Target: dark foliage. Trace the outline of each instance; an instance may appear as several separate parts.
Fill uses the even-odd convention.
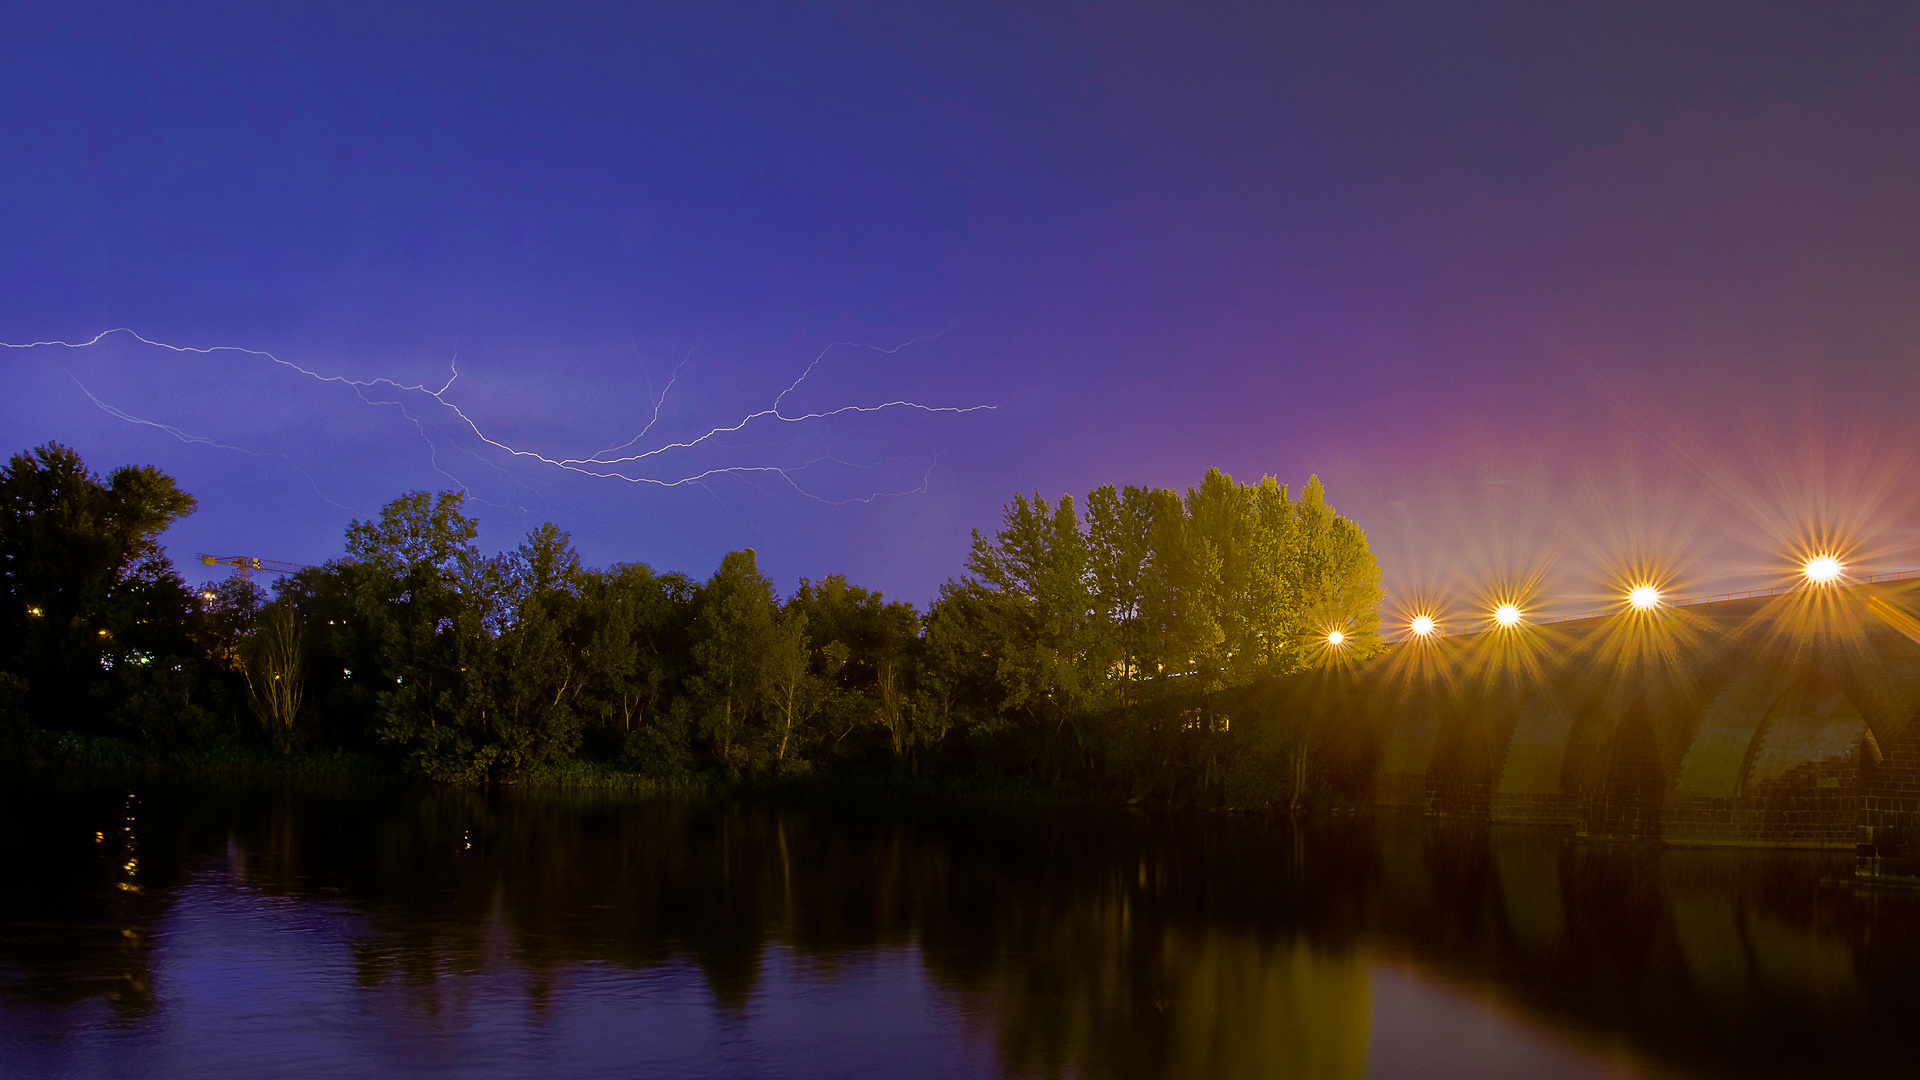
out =
[[[347,531],[345,557],[279,581],[272,601],[246,580],[189,590],[162,557],[154,538],[194,503],[154,469],[120,469],[103,483],[70,450],[52,445],[15,457],[0,478],[0,569],[9,593],[0,707],[3,725],[115,734],[157,747],[246,739],[277,753],[337,751],[385,758],[415,775],[448,782],[506,782],[588,760],[671,784],[701,778],[783,783],[821,775],[915,777],[1246,805],[1296,801],[1311,740],[1269,711],[1241,707],[1272,676],[1354,660],[1378,648],[1379,570],[1359,531],[1327,507],[1317,479],[1295,500],[1272,478],[1244,486],[1215,469],[1189,490],[1102,487],[1077,502],[1016,495],[994,535],[975,534],[963,576],[948,582],[926,614],[830,575],[781,600],[750,550],[731,553],[704,583],[636,564],[583,568],[566,532],[543,524],[510,552],[483,556],[458,493],[409,493]]]

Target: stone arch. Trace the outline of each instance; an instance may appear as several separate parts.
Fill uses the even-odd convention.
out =
[[[1772,666],[1755,667],[1734,678],[1707,706],[1682,757],[1676,783],[1677,795],[1724,800],[1738,796],[1752,749],[1766,718],[1789,688],[1791,682]]]
[[[1580,818],[1577,793],[1563,785],[1567,755],[1575,724],[1574,713],[1553,689],[1543,687],[1523,701],[1506,747],[1490,811],[1494,820],[1539,823],[1574,823]]]
[[[1652,712],[1645,694],[1640,694],[1626,706],[1608,738],[1600,758],[1585,831],[1587,835],[1632,840],[1660,840],[1668,774],[1662,760]]]
[[[1529,696],[1526,685],[1511,679],[1489,680],[1473,690],[1459,689],[1447,695],[1449,707],[1439,732],[1427,774],[1430,809],[1436,814],[1485,820],[1490,819],[1494,789],[1514,731]]]
[[[1427,779],[1441,731],[1449,724],[1449,697],[1433,686],[1410,687],[1389,712],[1382,744],[1376,784],[1376,804],[1385,807],[1429,807]]]

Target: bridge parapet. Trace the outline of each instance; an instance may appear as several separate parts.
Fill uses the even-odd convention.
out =
[[[1322,672],[1294,680],[1318,689],[1281,695],[1295,715],[1274,720],[1315,732],[1317,772],[1346,802],[1481,820],[1572,825],[1584,836],[1689,844],[1853,848],[1882,873],[1920,873],[1920,648],[1920,581],[1907,580],[1791,593],[1398,645],[1337,677]]]

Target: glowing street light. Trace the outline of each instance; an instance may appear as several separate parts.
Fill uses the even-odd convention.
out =
[[[1341,630],[1333,630],[1327,634],[1326,639],[1329,645],[1337,647],[1342,646],[1347,637]]]
[[[1413,634],[1422,637],[1426,637],[1432,634],[1436,628],[1434,620],[1428,615],[1420,615],[1411,620],[1409,627]]]
[[[1629,603],[1634,609],[1642,611],[1652,610],[1660,604],[1661,598],[1659,590],[1654,585],[1639,585],[1630,590],[1627,598]]]
[[[1845,568],[1836,557],[1829,555],[1822,555],[1808,559],[1803,567],[1803,573],[1810,582],[1816,584],[1828,584],[1839,580]]]
[[[1503,627],[1511,628],[1518,625],[1521,620],[1521,613],[1516,605],[1509,603],[1498,606],[1493,614],[1496,623]]]

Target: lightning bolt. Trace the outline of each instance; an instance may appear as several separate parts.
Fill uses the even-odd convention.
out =
[[[92,403],[106,413],[131,424],[156,428],[184,443],[204,445],[212,448],[233,451],[253,456],[278,458],[306,478],[319,498],[341,509],[351,512],[355,509],[327,496],[313,476],[285,454],[266,454],[235,445],[222,443],[207,436],[196,434],[174,426],[134,416],[103,401],[77,379],[73,379],[76,386]]]
[[[147,346],[183,355],[233,354],[263,361],[316,382],[346,387],[370,408],[395,407],[428,445],[430,466],[465,491],[469,486],[443,467],[429,425],[453,442],[440,422],[407,406],[407,395],[428,398],[452,425],[510,459],[605,480],[664,488],[706,484],[721,477],[777,479],[802,496],[832,506],[927,492],[938,458],[936,454],[918,484],[903,490],[879,492],[833,500],[803,487],[797,476],[813,466],[830,463],[856,469],[874,469],[887,460],[861,465],[822,455],[799,465],[728,465],[674,472],[661,468],[669,455],[688,453],[759,424],[804,425],[841,417],[899,412],[963,415],[996,409],[994,405],[929,405],[901,398],[870,404],[850,404],[811,411],[786,411],[785,403],[836,349],[863,349],[888,356],[940,336],[945,330],[887,347],[852,341],[829,342],[767,406],[693,436],[649,446],[645,441],[662,419],[669,396],[694,354],[692,350],[680,361],[657,396],[648,391],[651,416],[635,435],[623,442],[580,457],[555,457],[511,444],[495,436],[449,396],[460,376],[457,353],[449,362],[447,379],[437,387],[384,377],[360,379],[315,370],[266,350],[233,345],[189,346],[154,340],[124,326],[103,331],[83,341],[51,340],[0,344],[9,350],[89,349],[118,334]],[[76,378],[75,383],[95,406],[125,422],[156,428],[182,441],[231,451],[287,459],[285,454],[264,454],[127,412],[102,400]],[[466,454],[506,475],[520,486],[535,490],[495,462],[467,449]]]

